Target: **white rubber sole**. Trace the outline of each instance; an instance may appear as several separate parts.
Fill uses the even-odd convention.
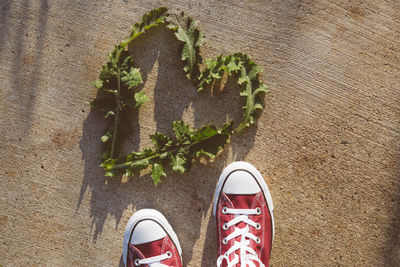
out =
[[[214,196],[213,213],[214,217],[216,214],[216,209],[220,193],[223,186],[227,177],[233,172],[239,170],[243,170],[248,172],[252,174],[255,178],[261,189],[267,202],[269,211],[271,215],[272,229],[273,236],[272,237],[272,243],[274,239],[275,230],[274,217],[273,212],[274,208],[271,195],[267,185],[261,174],[254,166],[247,162],[238,161],[228,165],[222,172],[219,178]]]
[[[133,229],[137,223],[143,220],[148,219],[155,221],[163,228],[176,246],[180,257],[182,262],[182,250],[178,239],[176,234],[173,230],[171,225],[169,224],[167,220],[161,213],[156,210],[152,209],[141,209],[135,213],[129,220],[125,229],[124,235],[123,246],[123,258],[124,266],[126,267],[127,263],[127,258],[128,246]]]

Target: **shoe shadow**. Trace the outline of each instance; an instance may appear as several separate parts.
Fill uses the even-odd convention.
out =
[[[224,167],[232,162],[241,160],[245,160],[245,158],[248,153],[253,146],[255,136],[257,131],[257,127],[251,127],[250,129],[241,135],[236,135],[232,136],[232,139],[230,144],[231,154],[230,156],[226,155],[223,159],[223,166],[217,172],[209,185],[214,191],[220,175]],[[214,266],[216,263],[218,255],[217,240],[217,236],[216,223],[215,218],[212,213],[212,207],[214,199],[212,194],[209,200],[209,215],[207,219],[202,226],[205,230],[204,244],[202,253],[201,266]]]
[[[194,161],[192,168],[183,175],[166,168],[167,177],[158,186],[154,186],[149,173],[145,171],[128,179],[120,178],[106,179],[100,165],[102,151],[101,136],[107,125],[102,115],[92,110],[83,123],[83,134],[80,145],[84,161],[84,176],[77,208],[79,208],[87,191],[90,191],[90,215],[92,219],[93,241],[101,237],[106,218],[110,216],[115,219],[117,229],[125,211],[130,208],[132,211],[144,208],[153,208],[163,213],[173,227],[178,236],[183,252],[183,261],[186,266],[197,266],[195,257],[200,258],[203,247],[201,234],[202,228],[207,229],[206,244],[216,244],[214,227],[208,213],[218,178],[223,168],[232,161],[244,159],[252,147],[257,129],[253,126],[242,136],[233,136],[230,144],[211,163],[202,159]],[[196,128],[211,122],[219,127],[228,119],[240,120],[242,105],[238,90],[229,80],[224,87],[212,92],[197,93],[191,82],[185,77],[179,52],[181,44],[177,41],[172,32],[160,26],[139,37],[129,49],[137,66],[141,69],[144,82],[143,89],[153,102],[144,104],[139,113],[130,114],[130,124],[133,134],[125,138],[122,144],[122,153],[151,146],[148,136],[143,131],[152,133],[156,130],[171,135],[172,133],[171,125],[173,121],[182,119]],[[212,255],[213,246],[205,246],[202,262],[202,266],[214,266],[216,258],[208,258],[204,255]],[[123,266],[122,255],[119,264]]]
[[[123,255],[121,254],[120,260],[118,266],[121,267],[125,267],[123,260]]]

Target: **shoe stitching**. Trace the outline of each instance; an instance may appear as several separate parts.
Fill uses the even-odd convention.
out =
[[[172,251],[174,264],[176,264],[180,262],[180,258],[178,261],[178,255],[176,247],[173,244],[171,240],[169,243],[169,244],[171,251]]]
[[[263,195],[262,191],[260,191],[256,196],[254,201],[253,202],[251,207],[253,208],[257,206],[260,206],[261,209],[264,210],[266,206],[266,201]],[[261,232],[260,230],[261,240],[260,249],[260,253],[259,257],[262,258],[262,254],[264,249],[265,243],[265,228],[263,228]],[[266,215],[264,211],[261,215],[262,225],[266,226],[265,225],[266,222],[265,217]],[[253,234],[257,231],[252,229],[251,231]]]
[[[260,197],[262,193],[261,191],[258,193],[257,193],[250,207],[252,209],[256,208],[258,205],[260,201]],[[251,233],[257,236],[259,235],[254,234],[258,231],[256,229],[252,228],[248,231]],[[263,231],[261,231],[261,239],[262,241],[260,242],[263,242],[263,237],[262,235]],[[255,247],[259,246],[257,245],[259,244],[255,243]],[[262,245],[261,248],[263,247]],[[253,217],[252,215],[251,217]],[[253,242],[255,242],[254,240]]]
[[[173,255],[171,259],[173,260],[174,264],[177,264],[181,262],[180,259],[180,257],[177,251],[177,249],[172,241],[169,237],[166,237],[163,243],[164,244],[165,242],[165,248],[169,248],[169,249]],[[181,266],[180,264],[179,266]],[[164,251],[165,253],[165,250]]]
[[[222,234],[220,229],[221,221],[221,215],[220,217],[222,202],[223,204],[223,198],[220,198],[219,201],[217,208],[218,207],[217,215],[218,225],[217,224],[218,230],[218,234],[219,244],[221,244]],[[222,252],[222,245],[220,245],[219,248],[219,253],[221,256]]]
[[[260,203],[261,209],[261,210],[265,210],[266,206],[266,200],[262,192],[260,192],[258,198],[258,202]],[[265,226],[261,232],[261,237],[262,235],[261,241],[260,258],[261,258],[263,250],[264,250],[265,242],[265,233],[266,229]],[[265,221],[266,215],[264,211],[261,215],[262,215],[262,225],[266,226],[266,219]]]
[[[267,211],[270,217],[271,215],[269,214],[271,214],[268,208],[268,204],[263,194],[260,194],[258,197],[257,201],[259,202],[260,207],[262,210],[266,210],[266,212],[264,212],[263,211],[262,218],[262,224],[265,225],[266,225],[267,218],[267,214],[266,213]],[[266,243],[267,245],[266,234],[266,230],[265,227],[263,231],[261,231],[261,244],[260,253],[259,257],[262,258],[262,257]],[[272,235],[271,238],[272,240]],[[272,225],[271,226],[272,228]]]
[[[226,206],[230,207],[228,208],[233,208],[233,204],[224,192],[221,192],[220,197],[221,197],[218,204],[221,204],[219,205],[218,206],[218,211],[217,215],[218,221],[218,226],[219,232],[218,230],[219,235],[219,239],[220,249],[219,254],[221,255],[223,254],[222,251],[223,244],[221,244],[222,242],[222,231],[220,230],[221,224],[221,215],[223,204],[226,203]],[[233,242],[234,241],[230,240],[229,243]],[[232,217],[232,216],[233,215],[229,216]]]
[[[161,249],[162,254],[166,253],[167,250],[168,252],[168,247],[171,251],[172,250],[173,257],[172,260],[176,261],[175,251],[170,244],[170,240],[168,236],[166,236],[163,241]]]
[[[232,208],[234,208],[233,204],[227,195],[223,192],[220,194],[224,197],[225,201],[229,203],[229,207]]]
[[[164,254],[166,251],[167,243],[168,239],[167,241],[167,235],[166,238],[165,236],[161,245],[161,254]]]
[[[259,258],[262,259],[265,246],[266,242],[265,241],[266,237],[265,232],[266,234],[266,226],[265,228],[266,222],[266,212],[262,212],[261,217],[262,225],[264,226],[260,232],[261,237],[261,241],[259,253]],[[268,210],[268,208],[266,204],[266,200],[264,196],[262,190],[257,196],[256,201],[260,207],[262,211],[266,210],[267,209]],[[269,211],[267,211],[268,212],[269,214]]]

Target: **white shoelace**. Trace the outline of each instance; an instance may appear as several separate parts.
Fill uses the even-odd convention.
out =
[[[234,245],[228,249],[228,250],[225,254],[218,257],[217,262],[218,267],[222,266],[222,263],[225,259],[228,267],[232,267],[240,262],[242,267],[256,267],[255,263],[259,263],[259,267],[265,267],[258,257],[257,253],[249,246],[251,239],[257,243],[261,240],[256,236],[249,232],[249,226],[259,229],[261,226],[257,223],[249,219],[247,215],[256,215],[260,214],[261,210],[259,208],[255,209],[230,209],[226,207],[222,209],[224,214],[231,214],[235,215],[235,218],[223,225],[223,230],[226,230],[235,225],[241,222],[245,223],[247,227],[241,228],[235,227],[235,231],[223,239],[223,243],[227,243],[231,240],[237,237],[241,236],[240,242],[235,240]],[[234,259],[230,262],[229,257],[234,252]],[[239,255],[235,252],[239,249]]]
[[[172,267],[161,263],[159,262],[161,261],[172,257],[172,253],[168,251],[164,254],[157,256],[152,257],[139,260],[140,259],[136,259],[134,263],[136,267],[137,266],[144,265],[148,264],[150,267]]]

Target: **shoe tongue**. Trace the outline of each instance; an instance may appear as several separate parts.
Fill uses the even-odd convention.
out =
[[[226,194],[232,203],[234,208],[237,209],[250,209],[254,200],[254,198],[256,194],[248,195]]]
[[[142,244],[134,245],[144,256],[146,258],[147,258],[160,255],[161,253],[161,248],[164,241],[164,240],[166,237],[161,239],[147,243]]]

